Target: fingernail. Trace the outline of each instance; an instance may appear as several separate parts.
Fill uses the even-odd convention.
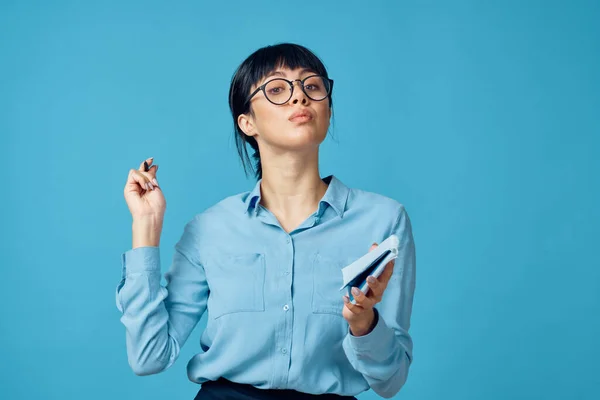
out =
[[[360,293],[359,289],[355,287],[352,288],[352,293],[354,296],[358,296]]]
[[[375,283],[376,280],[375,279],[373,276],[368,276],[367,278],[367,282],[371,283]]]
[[[345,296],[342,296],[343,300],[344,303],[348,303],[349,301],[347,297],[348,296],[343,295]]]
[[[154,189],[152,184],[149,182],[148,183],[148,184],[151,190],[153,190]]]
[[[153,182],[155,186],[159,186],[158,185],[156,178],[153,178],[152,182]]]

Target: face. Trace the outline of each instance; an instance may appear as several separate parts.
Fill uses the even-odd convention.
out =
[[[256,94],[250,101],[253,114],[241,114],[238,119],[238,124],[244,133],[255,138],[258,143],[261,154],[269,150],[276,152],[295,150],[307,150],[317,148],[325,138],[328,130],[331,113],[329,106],[329,98],[319,101],[315,101],[309,98],[302,90],[299,82],[294,82],[293,94],[289,101],[280,106],[270,102],[262,91]],[[274,78],[282,77],[291,81],[300,80],[316,73],[302,68],[292,70],[287,68],[279,68],[253,86],[249,94],[263,84]],[[309,115],[293,118],[293,114],[303,111]]]

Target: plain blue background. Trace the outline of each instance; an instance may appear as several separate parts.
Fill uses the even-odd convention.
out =
[[[186,362],[198,350],[202,319],[172,369],[149,377],[136,377],[127,364],[124,329],[113,296],[121,274],[120,254],[131,247],[131,218],[122,194],[128,171],[152,155],[160,166],[158,176],[168,202],[161,247],[163,273],[168,269],[176,241],[188,219],[226,196],[251,189],[255,182],[245,178],[236,154],[227,100],[230,78],[241,61],[259,47],[284,41],[303,43],[322,57],[335,83],[333,136],[322,144],[321,175],[335,174],[349,186],[382,193],[404,203],[412,219],[417,247],[418,275],[411,331],[415,342],[414,361],[408,380],[397,399],[597,399],[600,394],[600,265],[597,249],[600,238],[599,152],[600,148],[600,7],[597,1],[412,1],[384,2],[347,1],[263,2],[1,1],[0,12],[1,273],[1,397],[7,399],[192,399],[199,387],[186,379]],[[358,398],[376,399],[372,390]]]

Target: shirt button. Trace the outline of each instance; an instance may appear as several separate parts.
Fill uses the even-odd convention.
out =
[[[287,353],[287,349],[284,348],[280,350],[283,352],[281,353],[286,354]]]
[[[318,224],[320,219],[318,217],[316,218],[315,219],[315,224]]]
[[[284,273],[285,275],[289,275],[291,273],[289,271],[285,271]]]
[[[286,304],[285,306],[284,304],[283,310],[285,311],[289,310],[289,306]]]
[[[287,239],[286,237],[286,243],[289,244],[290,242],[289,236]]]

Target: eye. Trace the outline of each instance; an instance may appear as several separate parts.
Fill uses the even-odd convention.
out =
[[[279,95],[283,93],[287,90],[289,90],[289,87],[286,82],[278,79],[277,79],[270,82],[266,85],[265,90],[268,95]]]

